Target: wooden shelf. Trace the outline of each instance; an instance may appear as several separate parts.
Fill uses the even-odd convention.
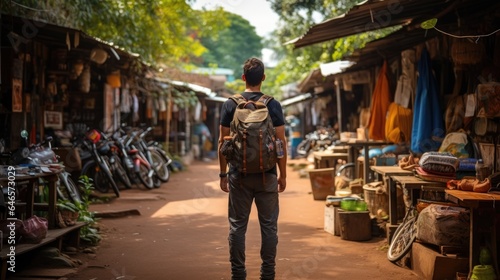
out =
[[[24,243],[16,244],[15,246],[16,252],[16,256],[27,252],[42,246],[53,242],[67,234],[84,226],[86,224],[83,222],[79,222],[72,226],[65,228],[48,230],[47,234],[45,239],[44,239],[39,243],[34,244],[32,243]],[[8,258],[7,255],[9,253],[9,249],[11,245],[7,244],[3,244],[3,248],[0,252],[0,259],[4,260]],[[6,233],[3,234],[6,236]]]
[[[65,235],[70,234],[74,235],[73,240],[78,243],[79,241],[79,229],[83,226],[87,224],[83,222],[78,222],[77,224],[65,228],[55,229],[49,229],[45,238],[40,242],[35,244],[25,243],[20,243],[15,245],[15,255],[16,257],[22,254],[33,250],[42,246],[54,243],[59,250],[61,249],[62,239]],[[14,245],[4,244],[0,253],[0,258],[2,262],[2,271],[0,277],[0,279],[5,279],[7,271],[7,261],[9,260],[9,256],[6,255],[10,253],[10,247]],[[4,237],[7,236],[6,233],[2,233]]]

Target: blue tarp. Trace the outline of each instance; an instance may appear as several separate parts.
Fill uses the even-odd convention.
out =
[[[418,76],[415,101],[413,123],[412,127],[411,148],[412,152],[417,153],[423,153],[429,151],[437,151],[445,134],[444,123],[438,97],[437,83],[432,71],[430,58],[426,49],[424,47],[418,65]]]

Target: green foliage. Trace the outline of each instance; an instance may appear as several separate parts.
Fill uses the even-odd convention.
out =
[[[80,233],[81,239],[90,243],[91,244],[97,244],[101,239],[97,226],[97,219],[94,212],[89,211],[89,207],[91,203],[90,196],[94,188],[90,178],[82,174],[79,179],[80,186],[81,191],[82,201],[79,211],[79,220],[87,223],[88,224],[80,229]]]
[[[242,92],[245,90],[245,83],[244,81],[240,79],[237,79],[232,82],[226,82],[226,88],[233,92],[241,93]]]
[[[153,65],[179,66],[179,64],[189,63],[202,55],[207,49],[200,43],[198,36],[208,33],[217,33],[227,25],[227,21],[213,13],[208,13],[193,10],[189,5],[190,0],[186,1],[172,0],[134,0],[130,1],[118,0],[47,0],[43,1],[29,0],[0,0],[0,4],[3,12],[82,30],[89,35],[96,37],[133,53],[139,54],[143,60]]]
[[[255,28],[245,19],[238,15],[221,10],[218,12],[218,16],[227,20],[228,26],[218,33],[206,32],[200,37],[201,43],[206,47],[208,51],[202,55],[202,60],[200,64],[205,67],[216,66],[220,68],[228,68],[233,70],[235,78],[242,76],[242,66],[244,61],[251,57],[260,57],[263,46],[261,37],[257,35]]]
[[[361,1],[355,0],[324,0],[320,1],[310,0],[268,0],[271,4],[272,9],[280,16],[280,20],[283,24],[274,32],[273,37],[277,39],[271,46],[278,55],[280,59],[278,65],[273,69],[267,72],[267,76],[271,79],[266,79],[268,86],[273,87],[270,91],[276,93],[280,92],[279,87],[292,82],[299,82],[305,78],[311,70],[319,67],[319,64],[344,59],[355,50],[361,48],[369,41],[382,37],[396,29],[390,28],[384,30],[364,33],[316,44],[298,49],[293,49],[293,45],[286,45],[285,43],[303,35],[314,25],[326,20],[345,13]]]
[[[94,212],[89,211],[89,207],[91,203],[90,196],[93,190],[94,189],[90,179],[86,176],[82,175],[79,179],[82,201],[81,203],[76,202],[72,202],[68,200],[58,200],[57,206],[59,210],[65,210],[79,213],[78,221],[87,223],[86,225],[80,228],[80,238],[85,241],[89,243],[94,245],[98,243],[101,239],[97,226],[97,219]]]

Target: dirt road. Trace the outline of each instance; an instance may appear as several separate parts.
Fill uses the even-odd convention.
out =
[[[100,222],[104,238],[98,248],[95,258],[87,260],[88,266],[71,279],[82,280],[95,279],[171,279],[175,280],[208,279],[230,279],[230,269],[228,258],[227,194],[219,190],[218,165],[214,162],[195,162],[189,166],[187,170],[173,174],[171,180],[160,188],[150,191],[136,189],[124,191],[121,197],[107,204],[93,205],[91,210],[100,211],[138,209],[142,215],[111,219],[104,219]],[[313,201],[309,179],[299,177],[298,172],[290,169],[288,173],[288,188],[280,197],[279,240],[277,262],[277,279],[312,279],[316,280],[327,279],[420,279],[411,270],[394,265],[386,259],[386,241],[379,237],[366,242],[346,241],[323,231],[324,201]],[[248,279],[258,279],[260,263],[259,255],[260,237],[255,207],[252,212],[247,238],[247,261]]]

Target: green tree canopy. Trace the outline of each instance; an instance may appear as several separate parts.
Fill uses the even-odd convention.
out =
[[[310,27],[325,20],[341,15],[360,2],[359,0],[268,0],[271,4],[272,9],[280,16],[280,21],[284,23],[274,33],[275,42],[270,45],[280,57],[278,64],[271,75],[276,78],[272,81],[275,92],[279,92],[279,86],[294,82],[298,82],[305,78],[310,71],[318,67],[322,63],[326,63],[342,59],[353,52],[356,49],[363,47],[367,42],[386,35],[390,30],[370,32],[365,33],[316,44],[298,49],[294,49],[292,44],[286,45],[285,43],[306,33]]]
[[[185,1],[173,0],[133,0],[129,1],[121,0],[47,0],[43,1],[33,0],[0,0],[1,7],[3,12],[64,26],[80,29],[90,35],[111,43],[128,51],[139,54],[143,60],[152,64],[164,64],[171,66],[181,63],[189,63],[201,55],[206,49],[197,38],[207,33],[216,33],[228,26],[228,21],[218,16],[218,11],[197,11],[192,9],[189,4],[190,0]]]
[[[225,11],[220,11],[219,16],[228,20],[229,25],[218,33],[210,32],[205,32],[200,38],[202,45],[206,47],[207,51],[201,56],[202,60],[200,65],[207,67],[211,67],[228,68],[233,70],[236,78],[242,76],[242,66],[244,61],[250,57],[260,57],[263,48],[262,39],[256,32],[255,27],[250,24],[247,20],[238,15]]]

